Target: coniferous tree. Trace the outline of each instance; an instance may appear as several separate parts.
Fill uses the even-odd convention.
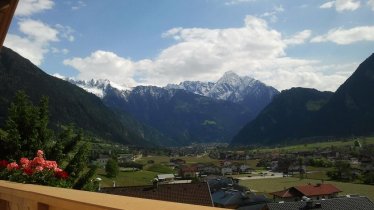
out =
[[[88,147],[88,146],[86,143],[81,146],[80,147],[78,151],[74,156],[73,158],[68,164],[65,169],[65,171],[69,173],[72,178],[78,178],[80,174],[84,169],[87,164],[89,152]]]
[[[117,161],[113,159],[109,159],[105,167],[105,169],[107,176],[111,178],[115,178],[118,175],[119,171],[119,167]]]
[[[73,186],[74,189],[81,189],[85,188],[86,186],[90,184],[92,179],[95,174],[98,167],[95,165],[90,168],[90,170],[80,177],[77,181]],[[94,189],[90,189],[90,187],[87,187],[88,189],[86,190],[96,190]]]
[[[33,145],[38,144],[38,136],[36,127],[38,123],[38,116],[37,110],[32,104],[28,97],[24,91],[18,91],[16,95],[14,101],[12,102],[8,111],[8,118],[6,122],[4,130],[7,132],[7,137],[3,143],[5,144],[6,150],[5,156],[9,159],[17,159],[23,156],[26,157],[31,158],[34,154],[36,150],[32,150]],[[38,149],[44,149],[43,147]]]
[[[37,150],[42,150],[46,152],[48,159],[55,160],[59,163],[67,162],[66,170],[69,174],[71,183],[76,183],[75,188],[82,187],[85,183],[95,170],[93,169],[80,177],[81,172],[83,171],[88,162],[88,156],[89,152],[87,143],[80,146],[77,152],[75,152],[80,142],[84,140],[83,130],[79,130],[76,134],[73,126],[69,126],[60,133],[56,139],[52,130],[48,129],[49,117],[48,97],[42,97],[37,107],[33,105],[24,91],[18,91],[14,100],[11,104],[8,111],[8,116],[3,129],[0,129],[0,159],[6,159],[10,161],[17,161],[22,157],[26,157],[30,159],[34,157]],[[69,154],[75,154],[70,161],[68,160]]]

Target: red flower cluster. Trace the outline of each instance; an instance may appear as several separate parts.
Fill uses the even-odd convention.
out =
[[[31,176],[32,175],[36,173],[41,173],[45,171],[53,171],[55,177],[62,179],[66,179],[69,177],[67,173],[58,167],[58,165],[56,161],[45,160],[44,157],[44,153],[42,150],[38,150],[37,155],[34,159],[30,160],[29,159],[24,157],[20,159],[19,164],[21,165],[19,165],[15,162],[9,163],[5,160],[0,160],[0,169],[1,167],[5,168],[6,167],[8,171],[17,170],[22,170],[24,174]]]
[[[63,179],[67,179],[69,177],[67,172],[60,170],[62,171],[55,172],[55,176],[58,178]]]

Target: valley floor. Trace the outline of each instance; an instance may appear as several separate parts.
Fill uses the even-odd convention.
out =
[[[304,179],[300,180],[299,178],[289,177],[281,177],[283,178],[265,179],[260,179],[240,180],[239,184],[247,187],[253,191],[259,194],[264,194],[270,198],[272,198],[268,193],[282,190],[294,186],[303,185],[310,184],[308,183],[314,184],[321,183],[321,180],[308,179]],[[343,191],[340,195],[353,194],[358,194],[364,196],[366,196],[372,200],[374,200],[374,186],[372,185],[357,184],[342,182],[330,181],[326,181],[323,183],[329,183],[334,185],[338,188]]]

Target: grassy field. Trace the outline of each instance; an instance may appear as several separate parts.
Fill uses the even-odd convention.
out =
[[[165,165],[159,164],[148,164],[150,165],[146,165],[146,167],[144,167],[145,170],[154,172],[164,174],[173,174],[176,172],[173,169]]]
[[[210,158],[207,154],[203,156],[195,157],[177,157],[186,161],[186,164],[207,163],[210,163],[219,166],[220,164],[220,160]],[[169,163],[171,158],[166,156],[149,156],[147,157],[143,157],[135,161],[142,164],[146,166],[147,168],[147,163],[148,161],[153,160],[155,165],[156,164],[165,164]],[[236,161],[231,161],[240,163],[247,164],[251,167],[257,169],[256,164],[257,164],[259,160],[246,160],[248,161],[242,160],[240,160]]]
[[[333,168],[329,168],[317,167],[307,166],[307,171],[312,173],[308,173],[307,176],[307,178],[311,179],[322,180],[329,180],[330,178],[326,175],[327,171],[329,171],[333,170]],[[297,174],[296,177],[298,176]]]
[[[206,155],[197,157],[196,156],[192,157],[178,157],[178,159],[182,159],[186,161],[186,164],[201,163],[208,163],[219,164],[219,160],[213,159],[208,156],[209,155]],[[148,164],[146,163],[150,160],[153,160],[155,164],[169,163],[171,158],[167,156],[146,156],[148,157],[143,157],[135,161],[142,164]]]
[[[299,151],[306,151],[318,149],[332,147],[330,146],[339,147],[351,145],[353,146],[355,140],[351,139],[346,139],[348,140],[338,140],[340,141],[333,140],[331,141],[327,140],[324,142],[309,143],[296,145],[281,147],[272,148],[268,148],[256,149],[256,151],[261,152],[283,152],[288,151],[286,152]],[[361,143],[362,144],[374,144],[374,137],[364,137],[362,138],[358,138],[358,139]]]
[[[152,184],[152,181],[157,174],[159,174],[160,173],[149,171],[144,170],[132,172],[120,172],[118,176],[116,178],[112,179],[106,177],[105,172],[103,169],[99,169],[96,177],[98,177],[102,178],[101,186],[104,187],[111,187],[113,184],[113,180],[116,181],[116,186],[128,186],[147,185]]]
[[[239,184],[248,187],[248,188],[257,192],[261,194],[267,194],[270,192],[278,191],[294,186],[300,185],[304,185],[310,183],[315,184],[320,183],[320,181],[311,179],[305,179],[301,180],[297,178],[289,177],[282,178],[259,179],[251,180],[241,180]],[[372,200],[374,200],[374,186],[370,185],[356,184],[340,182],[330,181],[325,181],[325,183],[330,183],[334,185],[344,192],[340,193],[343,195],[348,194],[357,194],[366,196]]]

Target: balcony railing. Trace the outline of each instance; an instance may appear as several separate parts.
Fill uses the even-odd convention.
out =
[[[68,189],[43,186],[27,184],[16,183],[0,180],[0,210],[212,210],[217,208],[162,201],[120,196],[112,195],[100,193],[90,192]]]

